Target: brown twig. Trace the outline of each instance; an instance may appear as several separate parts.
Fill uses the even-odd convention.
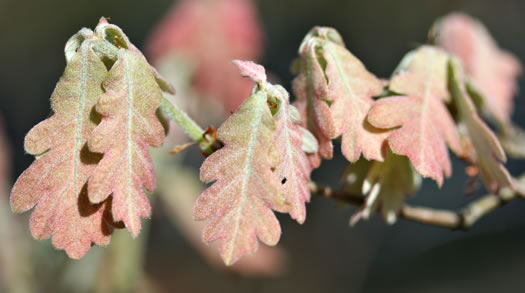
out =
[[[453,229],[467,230],[480,219],[502,205],[518,197],[516,193],[509,189],[503,189],[498,196],[488,194],[470,203],[462,210],[456,211],[413,206],[406,204],[402,206],[399,212],[399,217],[411,221],[423,224],[436,226]],[[331,199],[348,203],[354,205],[362,205],[365,199],[363,196],[342,191],[337,191],[325,186],[320,185],[314,182],[310,182],[310,190],[312,194]]]

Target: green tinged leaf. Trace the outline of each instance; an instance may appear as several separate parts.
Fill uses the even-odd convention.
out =
[[[109,210],[111,203],[110,199],[92,205],[87,198],[86,184],[100,159],[100,155],[90,152],[86,144],[88,137],[97,124],[92,117],[93,109],[102,93],[101,85],[107,74],[106,67],[92,49],[90,41],[85,41],[71,58],[51,98],[51,102],[54,115],[34,127],[25,137],[25,151],[34,155],[46,153],[36,159],[33,163],[17,180],[11,194],[11,206],[14,212],[24,212],[37,205],[31,217],[31,231],[34,238],[43,239],[53,236],[53,245],[59,249],[64,249],[71,258],[81,258],[89,249],[92,242],[103,246],[109,243],[112,219]]]
[[[469,154],[472,160],[479,169],[482,178],[488,190],[493,193],[497,194],[504,187],[512,187],[513,183],[510,175],[503,165],[506,160],[505,154],[496,136],[478,115],[474,105],[467,93],[465,87],[464,74],[462,70],[460,61],[452,59],[448,62],[449,84],[450,90],[459,113],[459,123],[464,126],[466,136],[473,148],[473,152]]]
[[[105,154],[89,180],[88,188],[90,201],[96,203],[103,201],[113,193],[113,201],[112,212],[115,219],[124,223],[135,238],[141,229],[140,217],[150,217],[151,208],[142,186],[149,192],[153,191],[155,184],[155,176],[152,163],[146,147],[151,146],[159,146],[163,143],[164,135],[164,130],[155,114],[162,100],[162,94],[148,63],[139,51],[120,49],[118,60],[113,66],[104,82],[104,92],[96,107],[97,112],[103,116],[102,121],[92,133],[88,143],[90,150]]]
[[[245,253],[254,253],[258,247],[257,238],[268,245],[276,245],[281,235],[280,225],[272,210],[286,211],[285,201],[281,194],[281,184],[271,170],[279,164],[279,157],[273,139],[275,124],[267,103],[267,97],[261,93],[256,93],[244,101],[234,114],[218,129],[218,138],[225,143],[224,147],[207,158],[201,168],[201,180],[205,182],[216,181],[213,185],[204,191],[195,203],[194,216],[197,220],[212,218],[203,233],[203,239],[207,242],[221,239],[220,253],[226,264],[231,265]]]

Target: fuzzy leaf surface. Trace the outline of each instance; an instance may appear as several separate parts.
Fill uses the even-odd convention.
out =
[[[295,119],[293,113],[298,111],[294,106],[289,104],[288,99],[288,94],[281,96],[282,101],[280,111],[275,115],[276,128],[274,136],[274,140],[281,158],[280,162],[275,171],[276,176],[282,182],[282,192],[286,200],[291,205],[290,216],[302,224],[306,218],[306,211],[305,202],[309,202],[310,198],[310,192],[308,184],[310,180],[310,174],[313,167],[303,148],[304,140],[304,132],[309,132],[298,124],[297,116]]]
[[[389,90],[406,95],[383,98],[377,101],[368,114],[368,120],[375,127],[386,129],[393,129],[388,138],[388,143],[394,154],[408,156],[414,167],[423,176],[435,179],[440,187],[444,179],[443,172],[448,178],[452,171],[446,143],[457,153],[461,154],[461,143],[454,122],[445,105],[449,98],[447,83],[447,66],[448,54],[438,49],[426,45],[409,53],[402,61],[389,85]]]
[[[162,94],[148,63],[139,51],[133,50],[120,49],[118,60],[111,69],[107,78],[104,82],[105,92],[96,106],[96,110],[103,116],[102,121],[93,132],[89,139],[89,149],[95,152],[105,153],[89,181],[88,189],[90,201],[96,203],[103,201],[113,193],[113,201],[112,212],[115,219],[123,222],[135,238],[141,229],[141,217],[150,217],[151,207],[142,187],[151,192],[155,185],[155,176],[152,163],[147,148],[149,146],[160,146],[164,139],[164,130],[155,113],[162,100]]]
[[[491,192],[496,194],[504,187],[512,187],[513,184],[511,176],[503,165],[506,160],[505,154],[496,136],[478,115],[476,109],[467,92],[464,83],[464,74],[458,60],[451,60],[448,67],[449,71],[450,89],[459,113],[459,121],[465,125],[467,136],[471,142],[474,150],[473,159],[479,170],[486,187]]]
[[[273,140],[275,128],[275,124],[267,103],[267,96],[259,92],[245,100],[237,110],[218,130],[218,138],[225,144],[223,148],[214,153],[206,159],[201,168],[200,177],[203,182],[216,182],[203,192],[195,203],[194,210],[194,217],[198,220],[211,219],[203,233],[203,238],[207,243],[221,239],[220,252],[221,256],[227,265],[231,265],[245,253],[254,253],[258,247],[257,238],[268,245],[274,245],[278,242],[281,232],[279,223],[272,210],[286,211],[287,207],[281,195],[281,184],[271,169],[279,164],[279,155]]]
[[[337,133],[342,135],[342,151],[345,157],[351,162],[356,162],[363,152],[365,159],[383,161],[382,145],[388,135],[388,131],[378,129],[369,124],[366,117],[374,101],[371,97],[381,94],[383,87],[382,82],[369,72],[362,63],[343,46],[330,42],[323,42],[322,53],[326,63],[325,71],[328,82],[327,100],[334,101],[330,108]]]
[[[432,33],[436,36],[436,41],[438,45],[448,52],[462,60],[466,73],[475,87],[479,89],[483,96],[483,104],[484,112],[488,114],[498,122],[504,125],[509,124],[513,106],[513,98],[518,89],[517,78],[521,73],[522,69],[519,60],[509,52],[501,50],[486,28],[478,21],[465,14],[457,13],[452,13],[442,18],[434,25]]]
[[[297,98],[295,105],[301,114],[302,126],[310,130],[317,139],[319,144],[319,153],[320,157],[328,159],[332,158],[333,154],[333,146],[331,140],[335,138],[339,135],[332,113],[330,104],[334,103],[334,96],[329,95],[329,89],[327,77],[325,71],[326,60],[319,53],[325,44],[332,44],[343,45],[342,40],[337,31],[331,28],[321,27],[314,27],[307,35],[300,46],[299,51],[300,58],[299,65],[299,73],[293,82],[293,89],[294,93]]]
[[[103,93],[101,85],[107,74],[106,67],[92,50],[88,42],[85,42],[68,62],[67,66],[51,97],[51,102],[54,113],[49,119],[43,121],[30,130],[25,139],[25,152],[35,155],[36,159],[32,164],[17,180],[11,194],[11,206],[14,212],[24,212],[36,206],[31,217],[30,226],[33,237],[40,239],[52,238],[53,245],[59,249],[64,249],[71,258],[81,258],[89,249],[92,242],[101,245],[107,245],[110,239],[111,228],[108,224],[111,217],[109,212],[110,202],[107,200],[95,205],[91,204],[87,197],[86,184],[100,158],[99,154],[90,153],[86,144],[89,135],[96,125],[91,116],[99,97]]]

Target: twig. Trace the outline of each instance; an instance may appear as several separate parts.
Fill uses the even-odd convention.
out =
[[[480,219],[502,205],[513,200],[518,197],[516,193],[509,189],[502,189],[498,196],[490,194],[482,197],[468,204],[464,209],[457,211],[437,209],[413,206],[405,204],[400,208],[399,217],[411,221],[423,224],[436,226],[453,229],[467,230]],[[310,190],[312,194],[327,198],[345,202],[354,205],[362,205],[366,199],[362,195],[354,194],[347,192],[334,190],[329,187],[320,185],[314,182],[310,182]]]

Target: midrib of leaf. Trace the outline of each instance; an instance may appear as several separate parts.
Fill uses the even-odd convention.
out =
[[[73,159],[74,163],[73,170],[73,174],[72,185],[75,192],[78,188],[77,187],[79,174],[78,173],[78,163],[80,159],[80,149],[85,142],[82,138],[83,118],[84,118],[83,114],[86,100],[86,85],[88,81],[88,64],[90,46],[86,45],[80,47],[81,55],[80,84],[79,99],[79,103],[77,117],[77,125],[75,133],[75,140],[74,155]],[[78,227],[78,217],[74,217],[74,223],[75,227]],[[60,199],[67,191],[68,186],[61,194],[59,197]],[[75,228],[74,230],[76,234],[81,233],[80,229]],[[55,206],[61,200],[57,199]]]
[[[355,113],[361,114],[359,108],[356,103],[356,98],[348,82],[348,80],[345,74],[344,73],[340,63],[330,43],[325,43],[324,47],[328,52],[334,61],[337,71],[340,76],[344,86],[347,93],[346,99],[350,100]]]
[[[260,122],[265,105],[261,102],[265,102],[266,98],[257,93],[253,98],[257,98],[257,103],[255,107],[255,116],[250,126],[253,130],[251,133],[249,143],[247,149],[247,156],[246,163],[244,169],[243,180],[241,190],[241,201],[238,208],[237,215],[235,222],[235,227],[231,243],[233,244],[229,246],[228,256],[226,259],[227,265],[232,263],[233,249],[237,239],[239,230],[240,222],[242,215],[242,211],[246,201],[247,197],[246,186],[249,180],[252,169],[251,167],[252,163],[255,146],[257,139],[259,128],[261,124]]]
[[[425,86],[425,90],[422,97],[423,98],[423,102],[420,120],[422,125],[421,130],[421,135],[419,136],[420,146],[423,146],[425,145],[424,141],[426,137],[426,128],[424,123],[424,119],[429,119],[430,116],[427,117],[427,111],[429,102],[429,94],[433,77],[433,74],[432,74],[435,61],[435,58],[428,58],[431,60],[428,64],[426,76],[424,82]],[[420,152],[419,150],[421,161],[424,162],[425,154],[424,148],[420,147]],[[435,55],[435,52],[432,51],[432,55]]]
[[[135,223],[134,219],[134,215],[132,211],[132,203],[130,200],[131,189],[132,183],[132,173],[131,162],[132,158],[131,153],[132,144],[131,131],[132,127],[133,101],[134,100],[133,93],[133,85],[128,68],[128,56],[129,55],[125,54],[123,59],[124,63],[124,73],[126,86],[127,104],[127,118],[126,123],[127,129],[126,136],[126,140],[127,168],[127,185],[126,187],[127,191],[126,200],[128,208],[128,215],[130,219],[129,223]]]

